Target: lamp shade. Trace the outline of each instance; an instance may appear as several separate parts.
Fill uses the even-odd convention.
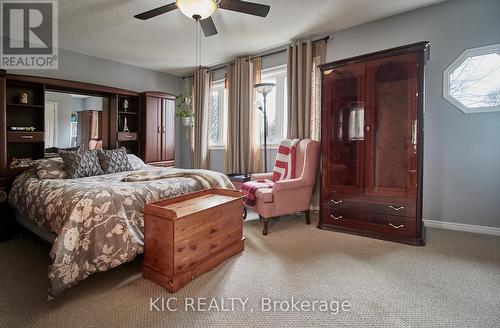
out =
[[[176,4],[177,6],[183,14],[190,18],[193,18],[199,16],[198,19],[204,19],[210,17],[214,12],[217,8],[217,4],[215,0],[176,0]]]
[[[272,91],[276,85],[273,83],[257,83],[253,85],[255,86],[254,87],[258,93],[263,94],[267,94],[271,92],[273,92]]]

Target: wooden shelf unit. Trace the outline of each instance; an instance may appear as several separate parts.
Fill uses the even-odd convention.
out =
[[[143,126],[143,115],[139,93],[134,91],[106,86],[67,80],[14,74],[9,74],[4,70],[0,70],[0,176],[10,176],[15,170],[7,169],[13,157],[20,158],[44,158],[45,106],[45,90],[60,92],[77,93],[103,97],[102,126],[101,134],[103,149],[112,149],[124,146],[130,154],[140,155],[143,151],[144,134],[146,130]],[[36,131],[10,131],[9,126],[33,126]],[[19,92],[26,92],[28,96],[28,104],[19,104]],[[127,118],[128,132],[123,132],[124,119]],[[126,98],[129,103],[127,110],[123,107],[123,102]],[[163,163],[173,163],[173,155],[170,162],[159,158],[157,159]],[[162,93],[153,92],[149,95],[163,97]],[[166,149],[173,154],[173,141],[171,150],[165,142]],[[168,96],[173,100],[175,96]]]
[[[114,144],[116,148],[125,147],[128,153],[140,156],[140,116],[139,97],[132,95],[117,94],[115,100],[115,104],[111,113],[111,121],[114,128],[114,135],[111,136],[113,140],[112,144]],[[123,132],[126,117],[127,121],[129,132]],[[128,109],[124,108],[124,100],[128,100]],[[110,131],[113,135],[113,130]]]
[[[44,84],[20,81],[3,77],[4,81],[5,103],[5,111],[6,143],[1,146],[5,148],[6,163],[3,162],[2,169],[6,169],[13,158],[27,158],[38,159],[44,157],[44,134],[45,88]],[[10,127],[34,127],[36,131],[10,131]],[[19,95],[22,91],[28,94],[28,104],[19,103]]]

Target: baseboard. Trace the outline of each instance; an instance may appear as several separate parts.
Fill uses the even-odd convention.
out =
[[[434,228],[438,228],[452,230],[468,232],[484,234],[491,235],[500,236],[500,228],[465,224],[449,222],[446,221],[428,220],[423,219],[424,223],[426,227]]]

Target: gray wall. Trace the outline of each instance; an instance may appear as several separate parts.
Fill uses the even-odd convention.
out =
[[[39,76],[64,79],[82,82],[92,83],[126,89],[139,92],[146,91],[159,91],[171,93],[176,95],[180,92],[181,80],[179,77],[160,72],[150,70],[113,61],[60,49],[59,52],[59,70],[8,70],[8,73]]]
[[[442,96],[443,72],[447,66],[467,48],[477,47],[491,44],[500,43],[500,0],[467,1],[463,0],[453,0],[440,4],[369,23],[353,28],[335,33],[333,39],[327,43],[327,61],[331,61],[420,41],[430,41],[430,60],[426,66],[425,91],[426,106],[425,121],[424,182],[424,219],[438,220],[483,226],[500,227],[500,112],[490,113],[465,114],[448,102]]]

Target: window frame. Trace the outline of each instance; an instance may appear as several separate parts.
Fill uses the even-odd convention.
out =
[[[227,126],[226,122],[227,116],[227,92],[225,88],[225,79],[213,81],[210,90],[210,95],[217,90],[219,99],[218,104],[219,109],[218,112],[218,120],[220,125],[221,131],[220,131],[218,143],[213,144],[209,137],[209,150],[216,149],[225,149],[227,142]],[[211,116],[209,112],[209,119]],[[210,130],[209,133],[210,136]]]
[[[284,65],[275,66],[261,70],[261,81],[264,82],[266,78],[275,78],[277,81],[275,90],[276,94],[276,107],[283,107],[283,112],[275,112],[275,121],[284,122],[280,127],[279,131],[282,135],[279,139],[286,138],[287,130],[288,117],[287,112],[287,64],[282,64]],[[276,149],[279,147],[279,143],[268,143],[267,146],[268,149]],[[261,150],[264,147],[263,138],[261,138]],[[278,82],[279,79],[281,83]]]
[[[473,113],[496,112],[500,112],[500,105],[495,106],[479,107],[469,107],[464,104],[450,94],[450,77],[453,72],[466,60],[471,57],[475,57],[484,55],[488,55],[496,53],[500,56],[500,44],[495,44],[486,46],[467,49],[459,56],[444,70],[443,75],[443,98],[465,113]]]

